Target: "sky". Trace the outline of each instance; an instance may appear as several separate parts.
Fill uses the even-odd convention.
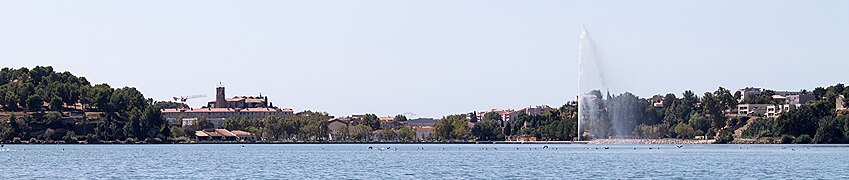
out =
[[[263,94],[276,106],[326,112],[336,116],[369,113],[386,116],[411,112],[417,117],[433,117],[499,108],[514,109],[543,104],[557,108],[578,95],[578,50],[581,25],[590,32],[609,90],[616,92],[631,92],[641,97],[692,90],[699,94],[722,87],[736,89],[751,86],[782,90],[810,89],[845,82],[849,63],[849,1],[650,1],[544,0],[526,1],[480,0],[458,1],[417,0],[227,1],[206,0],[120,1],[22,1],[0,1],[0,66],[17,68],[49,65],[58,71],[69,71],[94,83],[107,83],[113,87],[135,86],[148,97],[157,100],[169,100],[176,95],[207,95],[187,102],[197,108],[213,98],[219,81],[226,86],[227,96]]]

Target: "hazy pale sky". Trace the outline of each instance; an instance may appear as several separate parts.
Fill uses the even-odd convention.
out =
[[[574,99],[578,90],[577,57],[581,23],[588,28],[594,39],[611,89],[629,91],[641,96],[692,89],[699,94],[722,86],[732,89],[754,86],[783,90],[809,89],[845,81],[849,67],[849,1],[595,1],[544,0],[524,1],[441,1],[423,0],[349,1],[24,1],[0,1],[0,65],[15,68],[49,64],[59,71],[69,71],[94,83],[107,83],[114,87],[133,86],[155,100],[170,100],[172,96],[203,94],[209,97],[188,101],[195,107],[214,97],[216,83],[226,84],[228,96],[267,94],[274,105],[302,110],[325,111],[337,116],[374,112],[381,116],[412,112],[424,117],[433,117],[493,108],[518,108],[542,104],[557,106]]]

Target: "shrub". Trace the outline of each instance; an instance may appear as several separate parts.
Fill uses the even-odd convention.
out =
[[[792,135],[785,134],[781,136],[780,143],[783,144],[789,144],[793,142],[794,138]]]
[[[734,139],[732,133],[728,131],[725,131],[720,134],[720,136],[716,139],[715,143],[720,144],[726,144],[732,142]]]
[[[793,143],[798,144],[808,144],[812,142],[812,138],[808,135],[806,134],[804,134],[794,139]]]

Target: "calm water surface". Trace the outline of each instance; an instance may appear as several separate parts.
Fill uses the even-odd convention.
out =
[[[444,145],[430,144],[425,145],[403,144],[358,144],[330,145],[326,144],[280,145],[239,144],[215,145],[6,145],[0,153],[0,179],[210,179],[214,178],[233,179],[563,179],[679,178],[710,179],[721,178],[787,179],[812,178],[849,179],[849,145],[825,146],[775,145],[686,145],[680,149],[672,145],[549,145],[549,149],[543,149],[543,145],[487,145],[457,144]],[[392,150],[380,150],[388,146]]]

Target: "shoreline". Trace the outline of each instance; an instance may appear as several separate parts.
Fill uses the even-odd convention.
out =
[[[2,143],[5,144],[27,144],[60,145],[123,145],[146,144],[233,144],[503,144],[569,144],[592,145],[617,144],[713,144],[715,140],[692,140],[670,139],[599,139],[588,141],[455,141],[447,142],[425,141],[397,142],[375,141],[367,141],[363,142],[355,141],[252,141],[206,141],[184,142],[159,143],[137,142],[127,142],[115,141],[91,143],[77,143],[55,142],[51,142],[31,143],[24,141],[17,143]]]

